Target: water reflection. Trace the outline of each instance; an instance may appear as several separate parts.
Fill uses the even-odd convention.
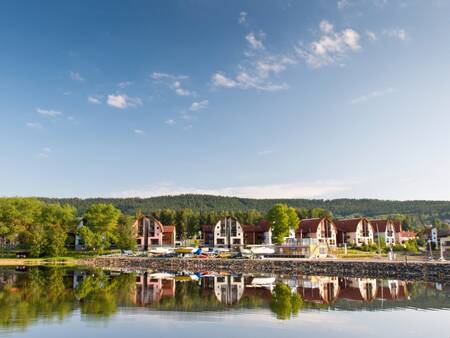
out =
[[[450,309],[450,290],[448,285],[392,280],[380,280],[364,278],[341,278],[330,276],[290,276],[240,275],[210,272],[185,273],[122,273],[109,271],[35,267],[21,271],[5,268],[0,269],[0,328],[12,330],[26,327],[39,319],[62,321],[76,310],[80,311],[81,315],[88,320],[105,319],[116,313],[120,308],[135,307],[144,307],[150,310],[197,312],[202,311],[232,311],[238,309],[270,309],[276,318],[284,320],[301,315],[301,311],[324,310],[377,310],[410,307],[424,309]]]

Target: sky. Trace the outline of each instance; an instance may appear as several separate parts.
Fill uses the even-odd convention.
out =
[[[92,197],[142,197],[186,193],[196,193],[259,198],[334,198],[429,199],[450,200],[450,39],[450,1],[337,0],[299,1],[254,0],[250,1],[209,0],[161,1],[45,1],[0,1],[0,196]]]

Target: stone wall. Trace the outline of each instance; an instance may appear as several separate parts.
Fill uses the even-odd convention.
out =
[[[202,271],[224,271],[232,273],[268,273],[298,275],[323,275],[349,277],[359,277],[393,279],[410,280],[422,280],[434,282],[450,283],[450,263],[430,262],[413,262],[409,263],[399,262],[353,261],[343,260],[329,261],[297,260],[280,260],[274,259],[256,260],[234,259],[202,259],[168,258],[108,257],[99,257],[79,262],[81,264],[105,268],[137,270],[189,271],[193,272]]]

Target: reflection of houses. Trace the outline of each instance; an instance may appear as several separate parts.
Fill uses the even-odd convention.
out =
[[[335,302],[339,295],[339,285],[337,277],[305,277],[300,279],[297,289],[298,294],[301,295],[302,299],[309,302],[331,304]]]
[[[370,222],[372,225],[374,233],[374,239],[379,239],[384,241],[386,245],[391,245],[395,244],[395,229],[393,221],[387,220],[371,220]]]
[[[216,223],[216,225],[206,225],[202,226],[202,230],[204,242],[205,245],[223,247],[228,247],[239,246],[245,244],[271,244],[271,232],[270,227],[266,221],[255,225],[242,225],[235,217],[225,217]]]
[[[175,226],[168,225],[164,225],[152,216],[148,216],[142,215],[135,221],[134,225],[137,230],[137,245],[140,250],[147,250],[151,247],[158,246],[175,246],[175,241],[176,233]]]
[[[404,299],[408,297],[408,292],[406,282],[402,281],[394,280],[380,280],[377,289],[376,298],[382,300],[389,300]]]
[[[330,220],[326,218],[315,218],[311,219],[307,219],[301,220],[300,224],[296,232],[296,238],[312,238],[317,239],[319,243],[323,244],[327,244],[329,246],[336,246],[337,229],[334,223]]]
[[[355,301],[361,301],[370,302],[374,299],[376,295],[377,289],[376,279],[358,278],[339,278],[339,287],[340,289],[339,298]]]
[[[233,305],[239,302],[244,292],[244,276],[221,275],[216,276],[209,276],[202,278],[201,282],[203,290],[205,295],[213,292],[218,301],[224,304],[229,305]]]
[[[334,222],[336,226],[338,231],[337,238],[338,243],[345,243],[352,244],[358,246],[365,244],[369,244],[373,243],[373,238],[374,234],[373,228],[370,222],[365,218],[355,218],[357,219],[338,220]]]
[[[176,285],[174,279],[153,279],[151,275],[145,272],[144,274],[136,276],[136,284],[135,299],[134,303],[138,305],[148,305],[160,301],[162,297],[175,297],[175,291]]]

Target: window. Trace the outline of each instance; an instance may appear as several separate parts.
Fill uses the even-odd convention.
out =
[[[137,245],[141,245],[142,242],[141,239],[137,239]]]
[[[223,238],[219,238],[218,240],[217,238],[217,244],[219,245],[223,245],[224,243],[224,239]]]
[[[241,245],[239,244],[241,244],[241,240],[239,239],[235,239],[237,238],[233,239],[233,244]]]

